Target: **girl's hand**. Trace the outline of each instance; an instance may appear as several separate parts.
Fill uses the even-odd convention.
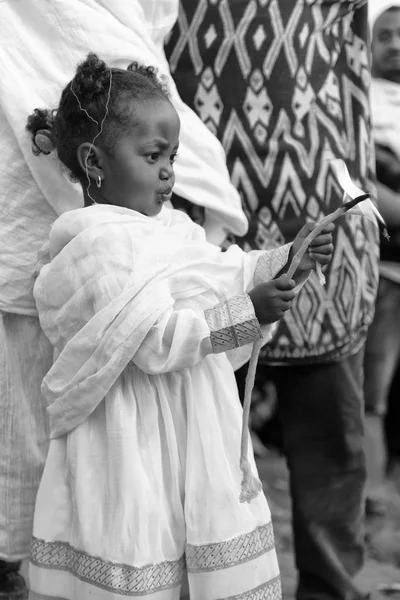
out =
[[[327,265],[331,260],[334,250],[332,233],[335,227],[334,223],[330,223],[326,227],[311,243],[307,251],[304,255],[299,265],[298,270],[301,271],[309,271],[315,267],[315,262],[319,262],[323,266]],[[308,223],[302,227],[302,228],[294,240],[290,258],[294,257],[305,239],[316,226],[316,223]]]
[[[281,319],[286,311],[290,308],[292,300],[295,296],[294,288],[296,283],[285,274],[278,278],[258,285],[249,292],[250,297],[254,306],[256,317],[261,324],[268,324],[273,323]]]

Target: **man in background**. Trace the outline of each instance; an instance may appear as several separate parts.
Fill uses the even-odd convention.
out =
[[[384,419],[387,411],[389,391],[400,363],[400,147],[400,1],[375,0],[370,7],[370,19],[372,35],[372,65],[371,102],[373,133],[375,143],[378,199],[378,205],[388,225],[390,241],[382,240],[380,258],[380,278],[374,319],[368,334],[365,361],[366,451],[368,479],[367,512],[372,515],[381,514],[386,511],[386,443],[384,431]],[[396,427],[396,437],[398,437],[398,421]],[[399,407],[398,394],[395,401]]]

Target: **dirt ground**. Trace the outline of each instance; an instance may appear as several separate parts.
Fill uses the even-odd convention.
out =
[[[367,558],[365,566],[358,578],[360,583],[365,590],[372,592],[372,598],[381,599],[387,598],[400,599],[400,472],[388,483],[386,493],[387,498],[388,512],[386,516],[369,519],[366,524]],[[285,600],[293,600],[295,594],[296,580],[296,573],[293,560],[293,550],[290,516],[290,500],[288,492],[288,474],[284,458],[274,451],[269,451],[266,457],[257,461],[260,474],[269,503],[273,519],[277,550],[282,576],[283,591]],[[395,584],[399,584],[399,592],[385,593],[379,590],[382,585]]]

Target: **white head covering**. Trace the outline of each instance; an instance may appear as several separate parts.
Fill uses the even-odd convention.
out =
[[[400,9],[400,0],[369,0],[368,6],[369,8],[369,19],[371,31],[376,21],[385,11],[394,6],[399,7]]]
[[[400,161],[400,84],[383,78],[372,78],[370,91],[371,111],[373,129],[373,133],[375,141],[390,148]],[[385,11],[394,6],[400,8],[400,0],[369,0],[369,19],[371,31],[377,20]]]

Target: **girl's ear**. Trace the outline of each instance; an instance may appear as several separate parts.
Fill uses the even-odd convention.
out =
[[[102,154],[101,150],[89,142],[85,142],[80,145],[77,150],[77,158],[80,166],[86,178],[89,177],[95,181],[100,177],[103,178],[104,176],[102,165]]]

